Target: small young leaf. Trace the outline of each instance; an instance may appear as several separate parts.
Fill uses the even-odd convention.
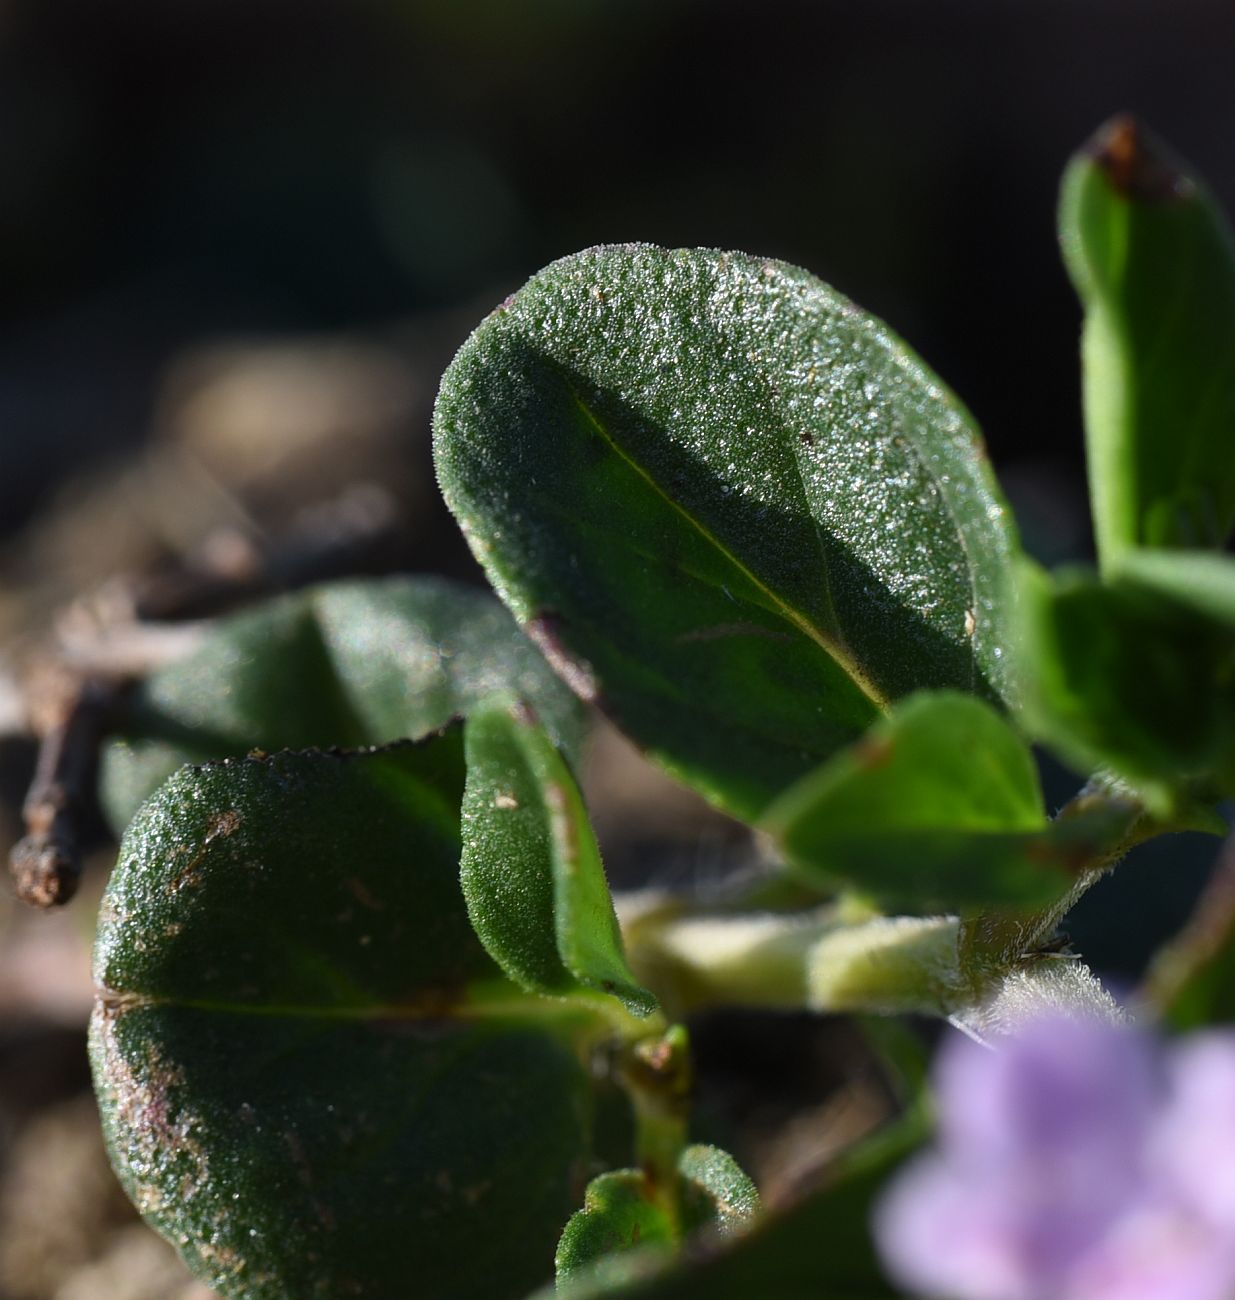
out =
[[[967,908],[986,904],[1038,905],[1066,890],[1080,867],[1126,831],[1132,811],[1121,807],[1053,823],[1047,821],[1033,757],[1026,745],[990,706],[971,696],[943,691],[909,698],[857,743],[799,782],[774,805],[762,822],[793,866],[814,877],[851,885],[889,905],[923,911]]]
[[[1085,420],[1098,550],[1104,572],[1127,547],[1220,547],[1235,524],[1235,246],[1223,215],[1205,188],[1127,117],[1108,123],[1070,164],[1063,180],[1059,224],[1064,257],[1085,310],[1083,342]]]
[[[1185,783],[1216,778],[1225,789],[1235,788],[1235,624],[1223,614],[1222,583],[1208,581],[1223,570],[1221,564],[1196,568],[1198,582],[1185,589],[1181,563],[1158,566],[1125,555],[1107,583],[1081,570],[1065,570],[1052,577],[1025,565],[1020,604],[1024,628],[1022,650],[1026,721],[1036,734],[1082,771],[1107,767],[1134,785],[1157,814],[1168,819],[1177,805],[1186,803]],[[1180,582],[1165,580],[1172,569]]]
[[[662,1193],[641,1170],[629,1169],[603,1174],[588,1185],[583,1208],[570,1218],[557,1248],[556,1263],[559,1291],[569,1295],[580,1284],[589,1289],[598,1279],[619,1280],[626,1268],[614,1258],[635,1250],[669,1256],[677,1252],[685,1238],[700,1231],[728,1237],[750,1227],[760,1209],[757,1189],[732,1156],[716,1147],[694,1144],[683,1151],[678,1163],[682,1212],[680,1220],[671,1212]]]
[[[942,384],[886,327],[801,269],[745,255],[633,245],[592,249],[546,268],[478,327],[445,374],[435,416],[435,452],[442,489],[495,588],[575,690],[598,704],[659,761],[722,807],[752,819],[788,784],[864,731],[891,700],[923,687],[951,686],[997,697],[1005,685],[1002,595],[1014,537],[970,417]]]
[[[613,1257],[637,1250],[671,1256],[679,1244],[672,1218],[642,1171],[635,1169],[623,1169],[601,1175],[590,1182],[585,1193],[584,1206],[569,1219],[558,1244],[556,1256],[557,1290],[570,1295],[573,1283],[595,1275],[597,1268]],[[612,1272],[610,1266],[601,1272]]]
[[[463,889],[472,923],[486,949],[507,975],[528,990],[563,995],[586,990],[614,995],[634,1014],[647,1017],[656,1007],[655,999],[636,982],[628,967],[600,855],[578,787],[564,759],[524,706],[487,708],[472,715],[466,726],[467,781],[463,802],[464,843],[461,870]]]
[[[659,1251],[629,1253],[625,1269],[583,1276],[565,1292],[572,1300],[772,1300],[894,1300],[898,1294],[883,1273],[872,1244],[869,1226],[872,1205],[889,1176],[922,1142],[926,1129],[921,1107],[915,1107],[896,1123],[843,1156],[825,1186],[778,1213],[764,1215],[754,1227],[729,1241],[717,1242],[670,1261]],[[535,1300],[551,1300],[552,1292],[537,1293]]]
[[[193,1271],[228,1300],[423,1294],[466,1300],[515,1300],[545,1278],[561,1223],[574,1201],[571,1172],[588,1156],[588,1083],[570,1038],[586,1030],[580,1010],[527,997],[499,977],[471,930],[457,878],[463,757],[458,727],[424,742],[352,755],[284,754],[183,770],[144,806],[126,837],[103,907],[96,957],[97,1000],[91,1028],[92,1059],[107,1145],[121,1180],[144,1216],[179,1248]]]
[[[583,731],[579,706],[493,597],[442,579],[422,577],[334,583],[280,598],[221,621],[195,653],[151,676],[136,693],[126,735],[108,749],[102,769],[103,796],[114,826],[121,831],[143,800],[184,763],[242,755],[251,750],[365,745],[425,736],[487,698],[520,696],[533,702],[553,740],[574,753]]]
[[[743,1231],[751,1225],[760,1211],[760,1201],[756,1185],[729,1153],[712,1145],[694,1144],[684,1150],[679,1161],[679,1170],[684,1181],[684,1228],[689,1233],[707,1229],[725,1236]]]

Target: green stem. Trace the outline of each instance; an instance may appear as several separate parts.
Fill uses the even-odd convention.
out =
[[[1224,842],[1215,868],[1184,927],[1156,953],[1139,990],[1139,1000],[1163,1017],[1173,1010],[1195,977],[1226,948],[1235,936],[1235,833],[1231,833]]]
[[[664,1034],[627,1046],[621,1061],[621,1073],[633,1106],[636,1127],[635,1156],[677,1238],[683,1235],[682,1189],[679,1162],[687,1141],[692,1072],[687,1031],[680,1025],[671,1026]]]
[[[987,983],[1014,962],[1026,958],[1047,944],[1063,919],[1081,897],[1136,846],[1170,829],[1155,821],[1134,798],[1106,781],[1095,779],[1086,784],[1056,815],[1056,822],[1085,813],[1104,804],[1127,803],[1136,809],[1135,817],[1121,840],[1090,860],[1079,871],[1073,886],[1047,907],[1032,913],[984,912],[962,921],[958,948],[961,968],[973,983],[975,998]]]
[[[666,909],[629,927],[626,937],[627,955],[639,979],[654,989],[675,1017],[717,1006],[743,1006],[787,1010],[950,1014],[963,991],[957,973],[957,918],[944,917],[888,917],[875,913],[857,899],[802,913],[696,914]]]

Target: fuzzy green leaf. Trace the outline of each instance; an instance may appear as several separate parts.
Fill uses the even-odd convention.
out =
[[[568,1292],[571,1300],[752,1300],[756,1297],[777,1300],[896,1300],[898,1293],[885,1276],[875,1256],[869,1228],[873,1202],[895,1168],[920,1145],[926,1128],[920,1109],[915,1107],[901,1121],[843,1156],[825,1186],[777,1213],[765,1214],[752,1229],[728,1241],[715,1242],[669,1263],[660,1251],[634,1251],[614,1257],[612,1267],[581,1278]],[[552,1292],[539,1292],[533,1300],[551,1300]]]
[[[265,750],[374,744],[426,735],[494,695],[532,700],[553,739],[574,753],[583,730],[579,706],[492,596],[443,579],[420,577],[334,583],[277,599],[221,621],[193,655],[154,674],[137,692],[124,735],[105,753],[102,775],[104,801],[117,832],[125,826],[142,801],[181,765]]]
[[[683,1220],[686,1234],[707,1230],[723,1236],[742,1232],[752,1225],[760,1211],[760,1200],[755,1183],[728,1152],[711,1145],[695,1144],[685,1148],[677,1165],[684,1183]]]
[[[854,887],[888,905],[922,911],[959,909],[985,905],[1040,905],[1068,890],[1080,868],[1126,833],[1135,810],[1120,806],[1048,823],[1032,753],[1010,726],[988,705],[973,697],[951,692],[921,694],[904,702],[857,743],[799,782],[772,807],[763,823],[791,864],[817,880]]]
[[[525,706],[488,708],[473,715],[466,725],[467,782],[463,802],[464,845],[461,870],[463,889],[472,923],[484,946],[505,972],[525,989],[559,995],[587,992],[614,995],[635,1015],[647,1016],[656,1008],[656,1000],[636,982],[628,967],[598,847],[580,793],[568,765]]]
[[[435,417],[435,451],[442,491],[497,591],[577,693],[594,700],[668,769],[741,817],[756,817],[778,792],[866,729],[890,701],[919,688],[951,686],[995,697],[1004,687],[1003,583],[1014,539],[971,418],[941,383],[885,326],[803,270],[746,255],[632,245],[592,249],[546,268],[479,326],[445,375]]]
[[[1129,118],[1119,118],[1104,127],[1066,169],[1058,221],[1065,259],[1085,310],[1083,342],[1085,420],[1098,550],[1104,571],[1127,547],[1220,547],[1235,525],[1235,243],[1223,214],[1205,188]]]
[[[635,1250],[670,1257],[680,1244],[672,1219],[644,1172],[636,1169],[623,1169],[600,1175],[588,1184],[583,1207],[569,1219],[556,1251],[557,1292],[568,1294],[582,1279],[595,1280],[598,1268],[601,1276],[623,1269],[623,1263],[616,1258]]]
[[[351,755],[283,754],[183,770],[145,805],[126,837],[104,904],[96,955],[97,1000],[91,1028],[92,1060],[107,1144],[118,1174],[143,1215],[178,1247],[193,1271],[228,1300],[423,1294],[469,1300],[519,1297],[548,1275],[557,1232],[572,1203],[572,1172],[587,1156],[589,1088],[570,1036],[584,1031],[579,1011],[525,996],[499,976],[471,930],[457,878],[463,758],[458,727],[428,741]]]
[[[562,1235],[556,1257],[558,1292],[570,1295],[574,1286],[590,1290],[599,1280],[621,1280],[627,1265],[621,1257],[633,1251],[670,1256],[678,1251],[686,1237],[702,1232],[725,1237],[749,1228],[759,1211],[759,1196],[754,1184],[729,1153],[708,1145],[692,1145],[682,1152],[678,1165],[681,1181],[682,1217],[672,1213],[662,1192],[642,1170],[624,1169],[602,1175],[589,1183],[583,1208],[570,1218]]]

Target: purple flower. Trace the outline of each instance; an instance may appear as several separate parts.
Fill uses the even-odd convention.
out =
[[[993,1050],[957,1036],[941,1053],[936,1080],[940,1142],[899,1176],[877,1207],[874,1228],[885,1265],[897,1283],[915,1294],[952,1300],[1230,1300],[1235,1294],[1235,1034],[1200,1035],[1163,1051],[1142,1031],[1102,1021],[1054,1016],[1032,1021]]]

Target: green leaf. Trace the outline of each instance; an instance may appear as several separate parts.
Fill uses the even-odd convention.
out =
[[[471,716],[466,727],[467,781],[463,802],[464,841],[461,872],[464,893],[472,923],[486,949],[507,975],[528,990],[560,995],[589,991],[615,995],[634,1015],[649,1016],[656,1008],[656,999],[636,982],[628,967],[598,847],[578,787],[564,759],[525,707],[484,709]]]
[[[576,692],[598,704],[662,764],[724,808],[753,819],[779,791],[866,729],[894,699],[924,687],[952,686],[996,698],[1005,686],[1002,594],[1014,537],[970,416],[934,375],[882,324],[803,270],[741,254],[632,245],[592,249],[549,266],[479,326],[445,375],[435,415],[435,450],[442,492],[499,594]]]
[[[499,977],[471,930],[457,878],[463,758],[458,727],[427,741],[354,755],[284,754],[183,770],[143,807],[127,836],[103,906],[96,956],[97,999],[91,1029],[92,1060],[107,1144],[120,1178],[143,1215],[178,1247],[194,1273],[230,1300],[422,1294],[473,1300],[518,1297],[549,1275],[557,1233],[574,1200],[572,1178],[588,1152],[589,1086],[574,1041],[592,1026],[567,1006],[527,997]]]
[[[562,1235],[556,1255],[558,1291],[571,1295],[576,1287],[588,1290],[600,1280],[610,1283],[624,1279],[627,1262],[619,1257],[637,1250],[670,1256],[679,1250],[685,1238],[700,1231],[726,1237],[748,1229],[759,1212],[759,1196],[754,1184],[729,1153],[709,1145],[692,1145],[683,1151],[678,1163],[682,1212],[679,1219],[661,1189],[642,1170],[626,1169],[601,1175],[588,1185],[583,1209],[571,1217]]]
[[[530,699],[555,741],[574,753],[583,733],[579,706],[492,596],[442,579],[421,577],[334,583],[277,599],[219,622],[195,653],[153,675],[136,693],[126,734],[105,753],[102,774],[104,803],[118,832],[126,825],[141,802],[184,763],[242,755],[253,749],[355,746],[423,736],[494,695]]]
[[[710,1231],[726,1236],[744,1231],[753,1223],[760,1211],[760,1199],[754,1182],[727,1151],[707,1144],[694,1144],[684,1149],[679,1161],[679,1170],[684,1181],[684,1227],[687,1233]]]
[[[1225,628],[1235,630],[1235,559],[1228,555],[1204,551],[1159,551],[1136,549],[1121,554],[1114,576],[1124,583],[1161,596],[1193,614]]]
[[[624,1169],[603,1174],[588,1183],[583,1206],[568,1221],[558,1245],[556,1260],[558,1293],[570,1294],[583,1280],[588,1283],[605,1278],[621,1277],[625,1269],[620,1257],[636,1250],[670,1256],[680,1244],[672,1217],[642,1170]]]
[[[923,911],[969,908],[984,905],[1039,905],[1067,890],[1083,866],[1127,831],[1135,810],[1121,805],[1054,822],[1047,820],[1033,755],[1011,727],[988,705],[973,697],[949,691],[912,696],[858,742],[800,781],[773,806],[762,823],[792,865],[825,883],[848,884],[890,906]]]
[[[1126,556],[1108,583],[1083,570],[1064,570],[1051,577],[1028,565],[1024,569],[1020,610],[1024,626],[1022,649],[1026,722],[1037,735],[1082,771],[1106,767],[1133,784],[1156,815],[1166,819],[1189,804],[1188,783],[1217,779],[1225,790],[1235,788],[1235,625],[1212,615],[1221,612],[1212,586],[1204,596],[1200,582],[1188,593],[1141,579],[1150,568],[1135,560],[1125,575]]]
[[[601,1272],[566,1293],[574,1300],[697,1300],[822,1300],[895,1300],[898,1294],[883,1274],[870,1239],[869,1224],[873,1202],[894,1170],[921,1144],[927,1126],[917,1106],[900,1121],[843,1156],[826,1185],[778,1213],[764,1215],[750,1232],[691,1251],[668,1267],[661,1252],[630,1252],[620,1273]],[[551,1300],[552,1292],[538,1293],[536,1300]]]
[[[1070,164],[1063,180],[1059,224],[1064,257],[1085,310],[1083,341],[1084,402],[1092,497],[1099,554],[1104,572],[1126,547],[1220,547],[1235,525],[1235,244],[1223,214],[1205,188],[1128,117],[1108,123]]]

